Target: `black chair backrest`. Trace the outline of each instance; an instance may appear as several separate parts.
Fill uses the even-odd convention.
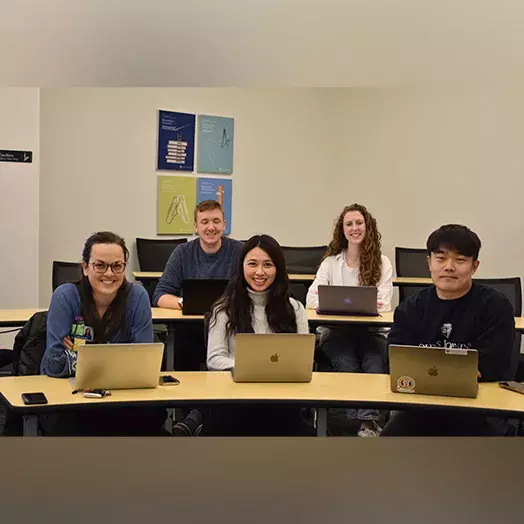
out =
[[[286,269],[289,274],[314,274],[318,270],[323,256],[327,250],[327,246],[299,247],[290,247],[282,246],[283,251],[286,263]]]
[[[520,277],[512,277],[508,278],[478,278],[474,279],[475,282],[494,289],[505,295],[513,306],[515,316],[521,316],[522,312],[522,290]],[[507,377],[509,379],[515,379],[519,365],[521,342],[521,333],[515,330],[515,335],[512,358]]]
[[[521,316],[522,312],[522,294],[521,281],[520,277],[512,277],[510,278],[474,278],[475,282],[494,289],[505,295],[511,303],[514,309],[514,316]]]
[[[398,277],[430,277],[430,273],[427,261],[427,253],[426,249],[414,248],[409,248],[395,247],[395,253],[396,273]],[[405,286],[399,286],[399,303],[423,289],[425,287]]]
[[[136,238],[136,242],[137,252],[140,270],[146,272],[163,272],[169,258],[174,249],[179,245],[187,242],[187,238],[175,239],[154,239]]]
[[[427,253],[426,249],[414,248],[409,248],[395,247],[395,253],[396,273],[398,277],[429,277],[431,276],[427,261]]]
[[[53,291],[62,284],[70,282],[78,282],[82,276],[82,271],[81,264],[77,262],[73,262],[53,261],[52,272],[52,285]]]

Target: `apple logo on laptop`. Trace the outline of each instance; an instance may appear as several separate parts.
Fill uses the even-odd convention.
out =
[[[347,304],[351,304],[352,302],[350,298],[349,297],[345,297],[347,298],[344,298],[344,303]]]
[[[433,376],[438,376],[438,368],[435,366],[434,366],[428,369],[428,375]]]
[[[270,356],[270,361],[273,362],[278,362],[279,358],[278,352]]]

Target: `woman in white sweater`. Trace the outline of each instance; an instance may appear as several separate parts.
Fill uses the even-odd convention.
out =
[[[283,253],[277,241],[268,235],[257,235],[245,242],[237,272],[230,281],[225,293],[213,307],[209,323],[207,365],[209,370],[222,371],[233,370],[235,361],[235,337],[237,333],[310,333],[304,306],[290,296],[288,280]],[[300,417],[300,410],[295,408],[271,406],[255,407],[244,405],[215,410],[208,427],[213,426],[212,431],[204,430],[209,434],[262,434],[301,434],[304,424]]]
[[[314,309],[318,308],[318,285],[356,286],[376,286],[378,291],[377,305],[379,312],[390,311],[393,291],[392,280],[392,266],[388,258],[381,254],[381,236],[377,227],[376,221],[363,205],[354,204],[343,209],[335,225],[332,239],[314,280],[307,293],[306,307]],[[387,373],[387,346],[385,337],[378,330],[361,326],[347,326],[334,328],[321,328],[322,349],[328,360],[332,371],[346,372]],[[379,415],[377,410],[347,410],[347,418],[356,418],[361,421],[359,436],[376,436],[381,432],[378,425]]]

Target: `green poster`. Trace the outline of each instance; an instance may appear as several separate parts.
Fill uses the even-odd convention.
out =
[[[194,232],[193,217],[193,211],[196,204],[196,179],[193,177],[169,176],[158,176],[157,207],[157,234],[190,234]]]

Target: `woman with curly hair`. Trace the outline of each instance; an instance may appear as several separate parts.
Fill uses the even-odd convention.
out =
[[[381,236],[377,227],[376,221],[366,208],[358,203],[344,208],[336,221],[332,239],[314,280],[307,294],[306,307],[314,309],[318,308],[318,285],[356,286],[376,286],[378,291],[377,307],[379,311],[391,311],[392,288],[392,266],[388,258],[381,253]],[[378,330],[361,326],[345,326],[341,327],[320,327],[322,349],[329,362],[331,371],[342,372],[387,373],[387,346],[385,336]],[[378,436],[380,429],[378,425],[379,414],[376,409],[347,410],[347,418],[356,418],[361,421],[359,436]]]

